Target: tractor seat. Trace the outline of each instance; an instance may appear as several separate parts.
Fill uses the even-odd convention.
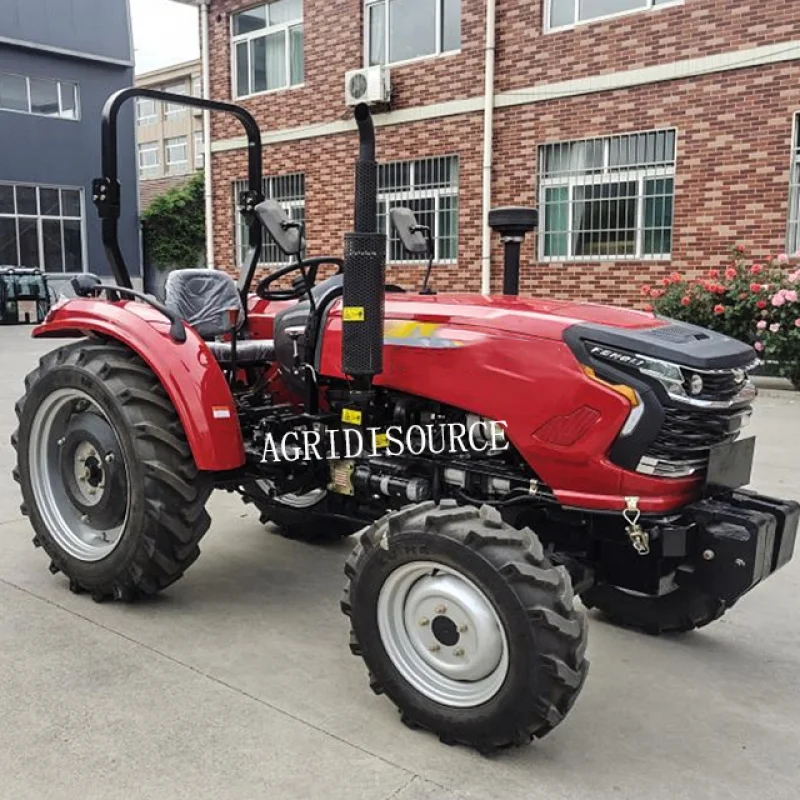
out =
[[[246,319],[245,312],[236,284],[228,274],[222,271],[206,269],[186,269],[173,271],[168,275],[165,287],[165,305],[177,314],[203,338],[215,359],[222,365],[231,363],[232,343],[216,341],[217,337],[231,332],[230,313],[236,310],[236,330],[241,330]],[[275,360],[275,347],[272,340],[237,339],[236,348],[237,365],[245,366],[268,363]]]

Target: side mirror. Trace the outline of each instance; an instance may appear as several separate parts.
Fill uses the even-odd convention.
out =
[[[254,208],[258,218],[280,250],[286,255],[298,255],[303,247],[302,225],[291,220],[280,205],[274,199],[265,199]]]
[[[408,207],[395,207],[390,212],[391,222],[397,232],[405,250],[412,254],[429,256],[429,241],[425,233],[427,228],[420,226],[414,214]]]

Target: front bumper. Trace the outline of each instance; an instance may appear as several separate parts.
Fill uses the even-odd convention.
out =
[[[774,499],[745,490],[739,490],[722,499],[704,499],[685,508],[685,516],[692,522],[696,534],[688,537],[690,543],[689,562],[693,568],[684,575],[681,582],[723,600],[729,606],[789,561],[793,554],[800,515],[800,504],[792,501]]]

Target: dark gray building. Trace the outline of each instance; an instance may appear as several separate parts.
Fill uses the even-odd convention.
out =
[[[51,273],[89,271],[105,275],[110,273],[101,243],[99,218],[91,201],[91,180],[100,175],[100,123],[103,104],[112,91],[132,85],[134,75],[129,0],[0,0],[0,264],[42,268]],[[119,153],[123,199],[119,242],[133,275],[138,276],[140,263],[133,107],[131,100],[120,118]]]

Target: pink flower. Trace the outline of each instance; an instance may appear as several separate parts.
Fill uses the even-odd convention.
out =
[[[738,271],[734,268],[728,268],[725,272],[725,277],[728,279],[732,279],[736,277],[738,273],[736,272]]]
[[[774,323],[769,326],[770,333],[777,333],[780,328],[780,324],[778,323]]]
[[[721,304],[718,304],[714,306],[713,311],[715,315],[720,315],[724,314],[725,310],[725,306]]]
[[[789,275],[787,279],[789,283],[794,284],[800,281],[800,269]]]
[[[781,263],[785,263],[789,261],[789,257],[785,252],[777,256],[777,261]]]
[[[793,290],[782,290],[784,298],[788,302],[796,302],[798,297],[797,291]]]
[[[763,343],[759,341],[754,344],[755,349],[758,351],[763,351],[764,347]]]
[[[783,291],[780,291],[772,297],[771,302],[774,307],[779,307],[784,305],[786,301],[784,296]]]
[[[796,319],[794,324],[795,324],[796,327],[800,328],[800,318],[799,318],[797,319]]]
[[[767,325],[766,321],[762,320],[758,322],[756,326],[758,330],[764,330],[767,326]]]
[[[751,268],[750,270],[751,274],[756,275],[760,274],[763,270],[763,266],[760,264],[754,264]]]

